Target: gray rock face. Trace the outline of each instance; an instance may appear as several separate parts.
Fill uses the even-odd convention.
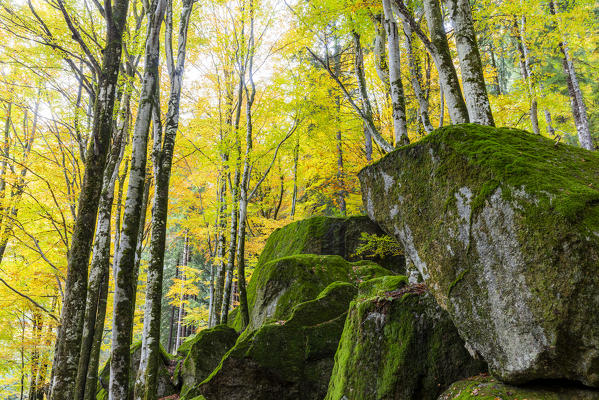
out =
[[[507,382],[521,383],[537,379],[564,379],[577,381],[599,388],[599,155],[566,145],[555,145],[552,141],[520,131],[468,125],[459,125],[439,130],[417,144],[399,149],[360,173],[364,203],[370,217],[402,242],[409,262],[417,268],[440,305],[448,310],[461,335],[472,350],[483,356],[494,375]]]

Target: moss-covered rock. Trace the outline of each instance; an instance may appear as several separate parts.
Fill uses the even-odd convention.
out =
[[[288,319],[294,306],[300,303],[314,298],[331,283],[339,281],[356,283],[379,276],[392,275],[393,273],[370,261],[363,261],[349,262],[339,256],[325,256],[310,254],[299,254],[292,256],[280,258],[273,261],[258,264],[248,285],[247,291],[250,314],[250,321],[249,330],[259,329],[265,322]],[[239,330],[240,326],[240,315],[234,315],[232,326]]]
[[[160,363],[158,374],[158,381],[157,394],[158,398],[166,397],[178,393],[176,386],[172,381],[169,369],[174,361],[172,356],[167,353],[165,349],[160,345],[162,363]],[[133,393],[135,381],[137,375],[141,354],[141,342],[132,343],[130,350],[131,354],[131,362],[129,380],[129,399],[133,399]],[[108,399],[108,388],[110,376],[110,357],[100,371],[99,375],[96,400],[104,400]]]
[[[511,383],[520,383],[536,379],[564,379],[580,381],[587,385],[599,387],[599,154],[552,141],[523,131],[470,125],[459,125],[440,129],[419,142],[396,150],[360,173],[364,203],[371,218],[402,242],[406,255],[421,273],[439,303],[448,310],[460,333],[470,346],[487,360],[494,375]]]
[[[225,325],[219,325],[213,328],[202,330],[197,334],[186,340],[181,346],[186,355],[184,360],[180,369],[180,375],[182,382],[181,396],[186,397],[189,392],[193,392],[193,387],[197,385],[207,378],[210,374],[218,365],[224,354],[234,346],[238,336],[237,332],[233,329]]]
[[[360,296],[351,303],[343,332],[335,357],[335,364],[325,400],[434,400],[454,381],[486,370],[485,363],[473,359],[466,349],[447,312],[440,308],[423,285],[406,286],[407,277],[385,277],[366,282],[360,286]]]
[[[557,383],[540,383],[519,387],[504,384],[487,375],[481,375],[456,382],[446,391],[439,398],[439,400],[494,400],[498,399],[505,400],[599,400],[599,391],[571,386],[564,386]]]
[[[363,259],[371,260],[384,267],[397,273],[403,273],[405,269],[405,262],[403,256],[368,257],[367,255],[356,255],[356,251],[361,244],[362,233],[380,235],[386,235],[379,226],[374,223],[366,216],[355,216],[343,218],[317,216],[292,223],[273,232],[268,239],[259,259],[259,264],[263,264],[280,258],[300,254],[337,255],[349,261],[357,261]]]
[[[289,320],[266,324],[256,330],[243,333],[232,350],[228,352],[215,370],[194,392],[202,395],[208,400],[292,400],[320,400],[325,396],[333,363],[333,358],[342,332],[348,305],[357,292],[355,285],[345,282],[334,282],[326,288],[314,299],[297,305],[292,311]]]

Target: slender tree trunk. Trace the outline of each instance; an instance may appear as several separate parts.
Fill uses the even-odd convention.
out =
[[[529,114],[531,122],[531,126],[534,133],[538,135],[540,134],[538,115],[538,106],[534,84],[532,80],[532,71],[530,65],[530,59],[528,49],[526,42],[525,29],[525,23],[526,19],[522,15],[520,24],[519,24],[516,16],[514,16],[514,31],[518,49],[520,56],[520,64],[521,74],[527,88],[527,92],[530,103],[530,110]]]
[[[57,338],[57,349],[54,360],[51,396],[51,400],[72,400],[74,396],[83,326],[87,285],[87,272],[102,185],[103,173],[109,148],[109,144],[112,132],[112,123],[116,89],[122,50],[122,35],[126,21],[129,0],[115,0],[113,5],[106,8],[107,35],[106,40],[107,44],[103,52],[103,62],[94,109],[94,121],[92,130],[90,147],[87,152],[84,178],[79,199],[78,211],[68,255],[65,295],[61,316],[61,324]]]
[[[389,75],[389,66],[387,62],[386,50],[387,36],[384,24],[384,20],[383,16],[379,14],[374,17],[374,21],[376,34],[373,48],[375,69],[379,78],[383,84],[386,90],[386,94],[389,94],[390,90]],[[355,36],[360,34],[354,31],[353,34],[355,40]]]
[[[356,31],[352,31],[352,35],[354,43],[355,56],[354,61],[354,70],[358,84],[358,88],[360,95],[362,106],[362,111],[366,118],[374,125],[372,108],[366,87],[363,56],[363,52],[360,35]],[[372,135],[366,123],[363,123],[363,129],[365,141],[365,155],[368,162],[372,162]],[[296,174],[297,170],[294,170],[294,174]],[[297,162],[296,164],[294,168],[297,168]],[[383,54],[384,52],[384,46],[383,48]]]
[[[226,225],[226,216],[227,202],[226,198],[227,178],[226,174],[222,173],[221,176],[221,186],[219,196],[220,200],[219,215],[217,246],[217,262],[214,277],[213,301],[210,309],[211,313],[210,324],[211,327],[215,326],[221,323],[221,314],[226,272],[225,259],[226,247],[226,239],[225,235]]]
[[[126,142],[127,128],[130,110],[130,89],[126,88],[121,103],[120,118],[103,178],[103,187],[101,195],[96,230],[88,287],[81,348],[75,394],[77,400],[84,400],[87,381],[97,376],[97,370],[89,370],[92,350],[95,344],[93,339],[100,340],[95,334],[97,324],[104,326],[104,317],[100,322],[98,314],[105,315],[105,310],[98,310],[102,302],[105,308],[106,299],[99,296],[108,292],[102,290],[110,269],[111,219],[115,185],[124,151]],[[95,394],[96,386],[87,389]]]
[[[273,217],[274,220],[277,220],[278,216],[282,203],[285,191],[284,188],[284,176],[281,172],[279,176],[280,184],[280,190],[278,199],[277,204],[274,210]]]
[[[544,111],[546,123],[546,129],[549,135],[550,135],[553,137],[555,137],[555,130],[553,127],[552,123],[552,119],[551,114],[547,108],[545,108]]]
[[[160,49],[159,36],[165,8],[164,0],[154,0],[148,11],[148,33],[146,43],[145,71],[142,84],[137,117],[134,130],[131,166],[119,249],[114,260],[115,280],[114,313],[112,336],[109,394],[109,400],[126,399],[129,392],[130,356],[130,346],[132,337],[134,302],[137,283],[135,268],[135,262],[145,184],[148,135],[154,107],[160,107],[155,102],[155,95],[157,88],[159,55]]]
[[[578,135],[580,146],[588,150],[594,150],[594,146],[591,135],[590,130],[586,107],[574,65],[571,57],[566,39],[564,37],[559,44],[559,48],[563,58],[562,61],[563,68],[567,78],[568,88],[570,96],[572,112]],[[557,16],[556,5],[554,1],[550,0],[549,5],[551,15]]]
[[[422,88],[420,64],[414,53],[413,44],[413,38],[414,34],[409,24],[404,21],[403,25],[405,37],[405,48],[407,56],[411,79],[412,86],[416,99],[418,102],[420,121],[426,133],[431,133],[434,129],[430,121],[429,114],[429,106],[428,101]]]
[[[152,235],[150,245],[150,261],[148,267],[148,274],[144,326],[144,332],[142,353],[147,359],[147,365],[145,369],[140,368],[141,376],[136,387],[136,397],[148,400],[156,399],[158,382],[158,369],[161,361],[160,342],[160,330],[164,260],[166,240],[166,231],[168,215],[169,184],[176,137],[179,126],[179,110],[187,42],[187,33],[194,0],[183,0],[179,26],[178,45],[175,61],[173,57],[172,39],[173,9],[172,2],[168,1],[168,11],[166,23],[166,35],[165,48],[170,80],[170,91],[167,112],[164,125],[164,137],[159,137],[156,129],[154,137],[154,149],[153,153],[155,190],[154,195],[154,206],[152,210]]]
[[[439,89],[440,95],[440,107],[439,124],[439,128],[443,127],[445,114],[445,98],[443,89],[442,84]]]
[[[384,22],[388,40],[389,70],[389,77],[391,97],[393,122],[394,122],[394,141],[395,147],[401,146],[409,143],[407,128],[405,101],[405,96],[401,76],[401,65],[398,28],[391,6],[390,0],[382,0],[384,13],[385,22]]]
[[[491,64],[495,72],[494,81],[495,79],[495,94],[500,95],[502,95],[502,93],[500,81],[500,73],[496,60],[495,53],[493,45],[491,40],[489,51],[490,55]]]
[[[485,125],[494,126],[494,122],[489,101],[483,74],[482,64],[478,47],[471,9],[469,0],[445,0],[446,5],[454,28],[456,44],[460,65],[465,98],[471,122]]]
[[[443,17],[440,5],[438,0],[423,0],[423,5],[430,35],[430,39],[425,35],[402,0],[394,0],[398,10],[399,14],[406,23],[410,24],[412,29],[419,37],[431,55],[436,65],[440,81],[445,97],[450,117],[454,124],[466,123],[470,121],[466,104],[462,95],[459,81],[452,58],[445,30]]]

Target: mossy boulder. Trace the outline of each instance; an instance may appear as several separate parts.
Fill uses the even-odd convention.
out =
[[[169,396],[178,393],[176,386],[172,381],[170,369],[174,363],[173,357],[167,353],[165,349],[160,344],[161,356],[161,363],[159,364],[158,377],[157,397],[160,398]],[[141,342],[132,343],[130,350],[131,354],[131,361],[129,379],[129,399],[133,399],[133,395],[134,387],[140,361],[141,353]],[[99,375],[96,400],[104,400],[108,399],[108,391],[110,375],[110,357],[100,371]]]
[[[319,400],[325,397],[330,376],[334,363],[333,359],[343,327],[349,303],[357,292],[356,286],[346,282],[334,282],[326,288],[314,299],[295,305],[289,320],[266,324],[256,330],[243,332],[233,349],[226,354],[220,364],[204,382],[194,389],[194,394],[202,395],[208,400]]]
[[[337,255],[349,261],[356,261],[364,259],[371,260],[384,267],[397,273],[403,273],[405,269],[405,261],[403,255],[387,255],[383,257],[379,256],[357,255],[356,251],[362,243],[362,233],[382,236],[386,235],[377,224],[373,222],[366,216],[356,216],[341,218],[317,216],[292,223],[276,230],[270,235],[259,258],[259,265],[280,258],[300,254]]]
[[[473,350],[481,354],[488,362],[493,374],[509,383],[521,383],[537,379],[564,379],[578,381],[591,386],[599,386],[599,154],[552,141],[523,131],[466,124],[442,128],[417,143],[400,148],[360,172],[364,204],[371,218],[402,242],[406,256],[418,269],[440,305],[448,310],[461,335]]]
[[[326,256],[310,254],[298,254],[293,256],[280,258],[269,262],[259,263],[254,272],[247,288],[250,317],[249,330],[256,330],[268,321],[284,320],[288,319],[294,306],[300,303],[314,298],[331,283],[338,281],[357,283],[374,277],[394,274],[371,261],[363,261],[349,262],[339,256],[331,255]],[[240,326],[240,315],[235,315],[233,321],[233,327],[239,330]]]
[[[550,383],[539,383],[518,387],[502,383],[490,376],[486,375],[481,375],[456,382],[446,391],[439,398],[439,400],[494,400],[498,399],[505,400],[599,400],[599,391],[568,385],[563,385],[558,382]]]
[[[360,288],[361,295],[351,303],[342,336],[335,357],[335,364],[325,400],[434,400],[454,381],[486,370],[485,362],[474,360],[465,347],[447,312],[440,308],[432,296],[423,285],[407,285],[407,277],[385,277],[366,282]]]
[[[186,356],[180,368],[180,375],[182,382],[181,397],[185,397],[190,390],[209,376],[212,371],[217,367],[224,354],[234,346],[238,336],[237,332],[233,329],[225,325],[219,325],[213,328],[202,330],[197,334],[186,340],[180,347],[185,352]]]

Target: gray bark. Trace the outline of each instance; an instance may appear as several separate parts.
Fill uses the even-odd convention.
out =
[[[150,246],[150,261],[148,267],[147,287],[144,324],[144,334],[142,344],[142,353],[145,359],[146,368],[140,368],[140,374],[135,392],[136,398],[155,399],[157,395],[158,377],[158,369],[161,361],[160,342],[160,327],[162,303],[162,294],[164,259],[166,239],[166,231],[168,215],[169,184],[176,137],[179,126],[179,111],[187,42],[187,34],[193,6],[193,0],[183,0],[179,25],[176,59],[173,59],[172,36],[172,17],[173,9],[171,0],[168,4],[165,47],[170,80],[170,89],[167,112],[164,124],[164,136],[160,136],[161,130],[156,129],[154,136],[153,156],[155,188],[152,215],[152,230]],[[155,125],[159,124],[155,117]]]
[[[407,56],[411,79],[412,86],[416,99],[418,102],[418,107],[419,119],[426,133],[431,133],[434,129],[430,121],[429,112],[429,105],[428,100],[422,88],[420,65],[414,53],[413,44],[413,38],[414,34],[409,24],[403,21],[403,25],[405,37],[405,48]]]
[[[398,27],[391,6],[390,0],[382,0],[384,13],[385,22],[384,23],[388,39],[389,76],[394,132],[395,147],[409,143],[407,127],[405,101],[405,97],[401,75],[401,65]]]
[[[517,42],[517,47],[520,54],[520,64],[521,74],[527,88],[527,92],[530,103],[530,110],[529,115],[533,132],[538,135],[540,133],[538,117],[538,106],[534,84],[532,80],[532,72],[530,64],[530,58],[526,41],[526,28],[525,26],[526,20],[524,16],[521,17],[520,23],[518,23],[517,17],[514,15],[514,29]]]
[[[361,44],[361,40],[360,36],[357,32],[353,31],[352,34],[354,45],[355,56],[354,61],[354,70],[358,84],[358,88],[360,95],[362,106],[362,112],[367,119],[374,125],[372,108],[366,87],[363,56],[363,50]],[[372,162],[372,136],[366,123],[363,123],[363,128],[365,143],[365,155],[368,162]],[[297,161],[294,168],[297,169]],[[294,196],[294,202],[295,200],[295,194]],[[296,174],[297,171],[293,172]]]
[[[130,360],[130,347],[132,336],[134,303],[137,284],[135,269],[135,262],[145,184],[148,137],[153,108],[160,106],[155,104],[155,94],[157,87],[160,45],[159,36],[165,8],[164,0],[154,0],[148,11],[148,32],[145,51],[145,67],[136,121],[133,135],[131,165],[119,249],[114,262],[115,285],[110,374],[109,400],[127,399],[129,388]]]
[[[484,125],[494,126],[494,122],[484,79],[482,65],[474,27],[473,19],[469,0],[444,0],[446,5],[454,28],[456,44],[460,65],[465,98],[469,114],[470,122],[476,123]]]
[[[103,52],[103,60],[98,86],[99,88],[93,111],[94,118],[90,146],[86,154],[85,172],[78,207],[78,211],[67,261],[67,276],[65,288],[65,297],[61,314],[61,325],[58,332],[56,350],[54,358],[50,399],[55,400],[72,400],[74,396],[83,326],[87,285],[87,272],[102,185],[102,180],[112,132],[112,123],[117,81],[122,51],[122,36],[126,21],[129,0],[115,0],[113,4],[106,8],[105,20],[107,25],[106,46]]]
[[[452,58],[444,26],[444,22],[440,5],[438,0],[423,0],[423,5],[430,35],[430,39],[426,36],[402,0],[394,0],[394,3],[398,10],[398,12],[404,22],[409,24],[413,31],[421,40],[431,55],[437,68],[440,83],[443,88],[445,98],[451,120],[455,124],[465,123],[470,122],[467,106],[463,98],[459,81]]]

